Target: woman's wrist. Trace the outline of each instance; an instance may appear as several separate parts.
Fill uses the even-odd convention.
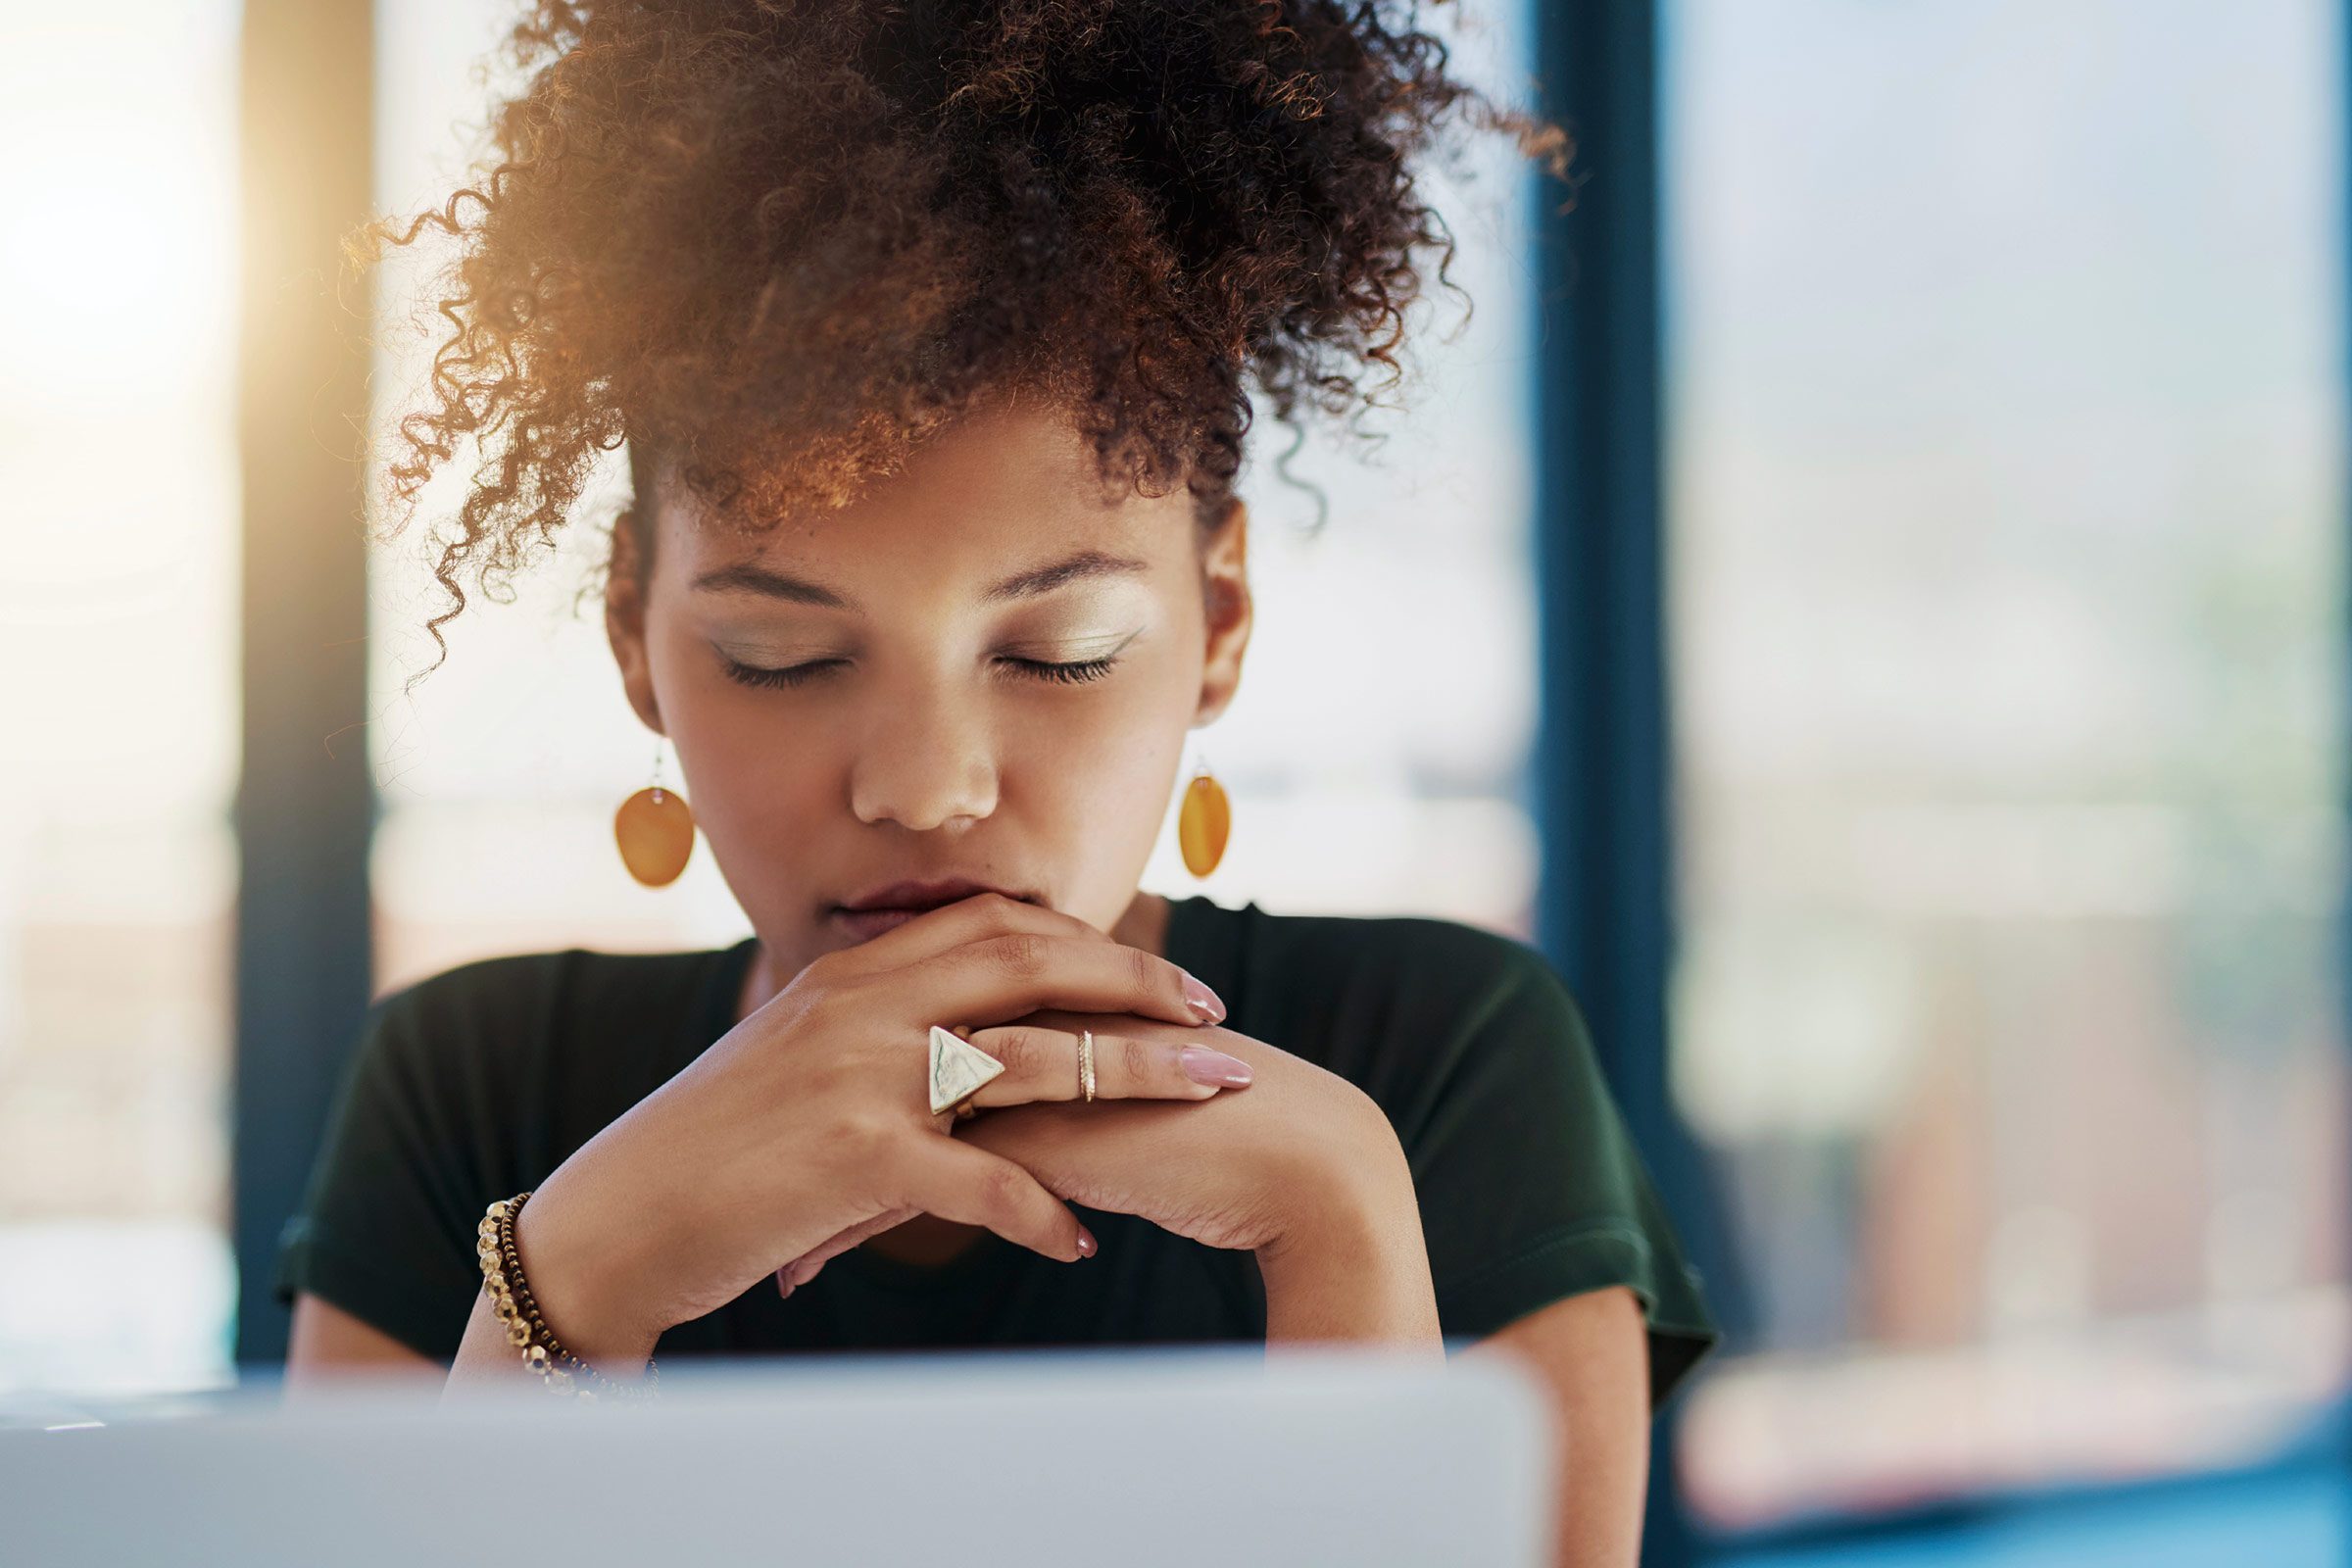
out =
[[[528,1286],[546,1322],[565,1348],[607,1375],[627,1378],[642,1372],[665,1325],[644,1307],[650,1296],[632,1279],[624,1253],[611,1243],[607,1229],[584,1223],[580,1205],[567,1202],[561,1168],[534,1192],[514,1222],[515,1244]]]
[[[1384,1116],[1375,1135],[1364,1139],[1336,1167],[1282,1236],[1255,1252],[1267,1299],[1267,1344],[1342,1340],[1443,1348],[1418,1202],[1407,1163]]]

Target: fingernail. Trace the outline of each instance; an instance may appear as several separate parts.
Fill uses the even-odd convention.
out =
[[[1215,1022],[1223,1020],[1228,1013],[1225,1005],[1212,990],[1187,971],[1184,980],[1184,995],[1188,1004],[1204,1015],[1204,1021]]]
[[[1246,1061],[1225,1053],[1204,1047],[1187,1047],[1180,1052],[1180,1067],[1188,1078],[1200,1083],[1239,1087],[1251,1082],[1251,1071]]]
[[[1092,1257],[1098,1250],[1097,1240],[1091,1232],[1081,1225],[1079,1231],[1077,1247],[1081,1257]]]

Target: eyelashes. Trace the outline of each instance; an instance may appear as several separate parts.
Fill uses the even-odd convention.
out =
[[[1037,678],[1063,683],[1082,683],[1099,679],[1105,675],[1118,661],[1112,656],[1087,661],[1060,662],[1023,660],[1008,657],[1006,662],[1023,669]]]
[[[728,677],[742,685],[762,688],[788,688],[801,686],[848,662],[842,660],[820,660],[790,666],[772,668],[746,664],[722,654],[722,663]],[[1019,671],[1022,677],[1063,684],[1079,684],[1101,679],[1120,661],[1114,656],[1070,662],[1036,661],[1007,656],[1000,662]]]

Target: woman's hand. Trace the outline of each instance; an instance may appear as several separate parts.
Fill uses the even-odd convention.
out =
[[[1217,1046],[1250,1063],[1254,1079],[1249,1090],[1195,1108],[1126,1103],[1033,1103],[989,1112],[959,1126],[957,1137],[1020,1163],[1056,1196],[1099,1209],[1134,1214],[1205,1245],[1254,1251],[1265,1290],[1267,1343],[1374,1342],[1442,1357],[1444,1350],[1415,1187],[1402,1148],[1383,1109],[1352,1083],[1275,1047],[1221,1028],[1208,1031]],[[1169,1032],[1161,1023],[1126,1024],[1148,1041]],[[1072,1020],[1050,1012],[1044,1021],[1066,1028]]]
[[[1185,1031],[1152,1020],[1092,1017],[1050,1010],[1037,1015],[1048,1028],[1117,1028],[1146,1050],[1183,1035],[1246,1061],[1253,1078],[1247,1093],[1223,1096],[1186,1117],[1163,1116],[1142,1103],[1041,1102],[987,1112],[956,1128],[958,1140],[1014,1160],[1058,1197],[1090,1207],[1137,1215],[1176,1234],[1220,1249],[1273,1251],[1358,1219],[1360,1176],[1400,1155],[1394,1131],[1376,1103],[1350,1081],[1272,1046],[1221,1027]]]
[[[1092,1029],[1097,1101],[1153,1098],[1206,1100],[1222,1089],[1247,1089],[1254,1079],[1251,1064],[1224,1047],[1247,1037],[1199,1026],[1176,1026],[1129,1015],[1038,1012],[1006,1026],[975,1035],[974,1044],[1007,1063],[1007,1072],[973,1097],[975,1110],[1057,1102],[1084,1103],[1080,1078],[1068,1045],[1082,1029]],[[925,1210],[912,1203],[879,1213],[844,1230],[775,1270],[777,1287],[783,1298],[817,1276],[826,1262]],[[1156,1098],[1147,1091],[1153,1079],[1172,1079]],[[967,1132],[990,1119],[980,1114],[958,1125]]]
[[[517,1222],[517,1245],[536,1298],[564,1342],[585,1357],[643,1362],[662,1330],[719,1307],[786,1262],[882,1216],[919,1210],[986,1228],[1054,1258],[1073,1261],[1088,1250],[1078,1219],[1015,1160],[950,1136],[955,1116],[928,1109],[928,1029],[935,1023],[961,1026],[976,1047],[1008,1063],[974,1102],[1007,1107],[1064,1092],[1076,1079],[1076,1041],[1035,1017],[1041,1006],[1113,1013],[1112,1039],[1151,1020],[1152,1038],[1113,1048],[1116,1067],[1099,1073],[1099,1095],[1209,1102],[1222,1092],[1184,1073],[1181,1053],[1224,1007],[1198,982],[1164,958],[1111,942],[1076,917],[989,893],[927,911],[858,946],[823,955],[683,1070],[580,1148],[537,1188]]]
[[[1402,1157],[1393,1128],[1375,1102],[1348,1080],[1262,1042],[1220,1027],[1185,1029],[1149,1019],[1046,1009],[1022,1021],[1055,1031],[1096,1027],[1099,1063],[1107,1039],[1122,1042],[1117,1051],[1146,1060],[1155,1051],[1190,1044],[1212,1046],[1247,1064],[1252,1077],[1249,1089],[1176,1115],[1158,1114],[1164,1107],[1059,1097],[984,1112],[956,1127],[957,1139],[1016,1162],[1056,1196],[1097,1209],[1134,1214],[1207,1246],[1273,1255],[1300,1241],[1345,1234],[1395,1208]],[[839,1236],[778,1272],[786,1292],[814,1278],[825,1261],[914,1212],[909,1208]],[[1411,1203],[1408,1172],[1401,1197]]]

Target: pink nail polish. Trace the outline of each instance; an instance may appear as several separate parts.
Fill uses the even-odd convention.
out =
[[[1228,1054],[1203,1047],[1185,1047],[1180,1053],[1180,1067],[1187,1077],[1197,1082],[1224,1087],[1246,1087],[1251,1080],[1251,1071],[1246,1062]]]
[[[1091,1257],[1097,1252],[1099,1244],[1093,1234],[1082,1225],[1079,1230],[1078,1249],[1081,1257]]]
[[[1206,1022],[1220,1022],[1228,1015],[1225,1005],[1212,990],[1188,972],[1185,976],[1184,993],[1187,1004],[1197,1011],[1202,1013]]]

